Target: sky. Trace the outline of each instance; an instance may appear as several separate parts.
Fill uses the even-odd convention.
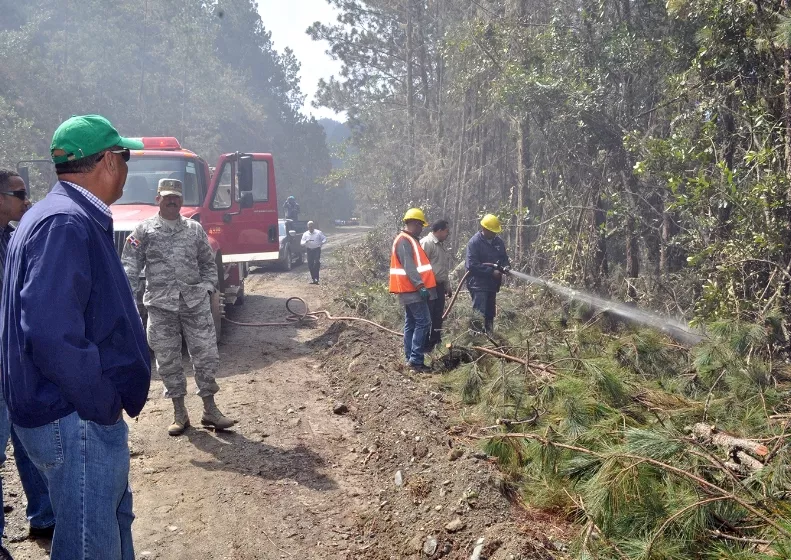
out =
[[[341,63],[334,60],[324,52],[329,48],[327,43],[314,41],[304,32],[313,22],[336,23],[337,12],[324,0],[258,0],[258,10],[266,29],[271,32],[275,49],[281,52],[286,47],[290,47],[301,64],[301,90],[307,96],[303,112],[307,115],[313,115],[317,118],[332,118],[343,121],[345,118],[326,108],[315,109],[311,104],[315,97],[318,82],[320,78],[327,79],[334,74],[339,74]]]

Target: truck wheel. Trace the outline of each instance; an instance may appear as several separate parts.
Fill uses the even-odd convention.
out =
[[[304,262],[304,255],[302,251],[300,251],[299,256],[297,262],[298,265],[302,265]]]
[[[215,327],[217,343],[219,343],[222,331],[222,303],[220,291],[215,290],[210,297],[210,308]]]

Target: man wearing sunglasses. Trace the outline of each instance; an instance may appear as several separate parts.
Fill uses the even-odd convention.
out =
[[[6,461],[5,452],[9,437],[12,441],[15,461],[27,500],[26,515],[30,523],[30,536],[35,537],[51,537],[54,530],[55,519],[50,500],[46,480],[32,462],[12,428],[5,401],[0,393],[0,465]],[[0,169],[0,280],[2,280],[8,243],[14,228],[10,225],[10,221],[19,221],[30,205],[25,185],[21,177],[14,171]],[[10,554],[0,543],[0,560],[11,559]],[[0,512],[0,536],[4,528],[4,515]],[[0,480],[0,511],[2,508],[2,480]]]
[[[150,384],[150,362],[145,333],[132,292],[113,243],[113,224],[109,206],[122,195],[130,149],[142,149],[142,142],[121,137],[109,121],[95,114],[67,119],[54,133],[50,151],[59,180],[46,197],[30,209],[9,243],[1,309],[2,384],[14,429],[29,456],[47,480],[56,521],[50,560],[83,560],[87,559],[132,560],[134,556],[131,527],[133,519],[132,498],[128,483],[129,465],[128,429],[122,411],[135,418],[143,408]]]

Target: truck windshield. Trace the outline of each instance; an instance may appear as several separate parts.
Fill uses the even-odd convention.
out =
[[[181,156],[175,157],[161,157],[139,156],[132,155],[128,164],[128,175],[124,186],[123,195],[115,204],[122,205],[139,204],[156,205],[156,197],[157,187],[160,179],[167,178],[177,179],[182,182],[184,198],[183,206],[201,206],[202,190],[199,186],[199,180],[196,162]]]

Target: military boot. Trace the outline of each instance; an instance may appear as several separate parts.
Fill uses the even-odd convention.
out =
[[[218,430],[224,430],[233,426],[236,422],[224,416],[215,403],[213,395],[207,397],[203,397],[204,409],[201,421],[201,424],[205,426],[211,426]]]
[[[187,410],[185,406],[185,397],[178,397],[173,399],[174,411],[174,421],[168,428],[168,435],[175,436],[181,435],[190,424]]]

